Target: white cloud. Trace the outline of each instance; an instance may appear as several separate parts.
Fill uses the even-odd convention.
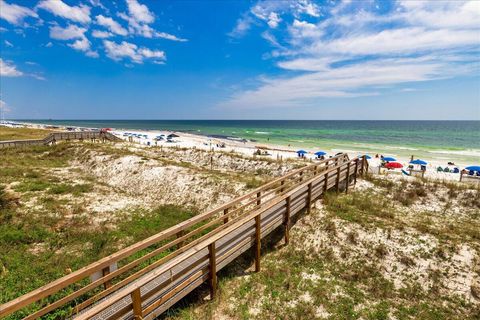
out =
[[[74,25],[69,25],[65,28],[63,28],[59,26],[56,26],[50,27],[50,37],[54,39],[61,40],[67,40],[74,39],[83,38],[86,36],[84,35],[87,30],[86,28],[81,27]]]
[[[380,94],[387,88],[402,84],[437,80],[479,73],[478,54],[480,50],[480,5],[474,1],[400,1],[391,12],[379,15],[371,2],[344,1],[329,7],[328,17],[316,21],[300,19],[298,14],[303,13],[313,17],[322,15],[318,7],[310,6],[304,1],[299,1],[296,11],[291,12],[294,21],[280,37],[275,37],[265,32],[260,35],[273,44],[272,39],[276,41],[276,48],[270,56],[277,59],[276,65],[285,72],[280,76],[270,77],[263,76],[258,78],[255,88],[236,91],[223,105],[236,108],[261,107],[296,106],[300,104],[318,104],[318,99],[324,97],[349,97]],[[265,11],[256,11],[258,19],[265,20]]]
[[[47,42],[49,43],[45,44],[45,47],[49,48],[53,46],[53,43],[51,42]]]
[[[256,24],[255,18],[266,23],[269,27],[273,29],[277,28],[282,20],[281,15],[290,14],[296,17],[300,17],[304,15],[312,17],[319,17],[320,14],[318,6],[310,0],[273,1],[264,0],[262,1],[258,1],[255,5],[251,7],[249,11],[242,14],[242,17],[238,19],[234,28],[228,35],[237,38],[244,36],[251,27]]]
[[[125,58],[129,58],[133,62],[138,64],[143,63],[143,59],[151,59],[155,62],[163,62],[167,59],[164,51],[156,50],[152,50],[144,47],[140,48],[135,44],[124,41],[120,43],[116,43],[112,41],[108,40],[103,41],[107,56],[111,58],[112,60],[119,61]]]
[[[93,30],[92,32],[92,36],[96,38],[108,38],[113,36],[113,34],[109,32],[105,31]]]
[[[168,33],[162,32],[157,31],[147,24],[142,23],[138,21],[133,17],[127,15],[123,13],[119,13],[118,16],[123,19],[127,21],[129,25],[129,33],[142,36],[146,38],[161,38],[174,41],[183,42],[187,41],[187,40]]]
[[[37,6],[37,7],[48,11],[55,15],[63,18],[81,23],[88,23],[91,21],[90,14],[90,7],[82,4],[78,6],[70,6],[61,0],[42,0]]]
[[[26,17],[30,17],[39,18],[36,12],[26,7],[21,6],[14,4],[10,4],[2,0],[0,0],[0,18],[4,19],[10,23],[15,25],[19,25]]]
[[[11,62],[7,61],[4,61],[1,57],[0,59],[0,76],[11,77],[18,77],[23,75],[23,72],[19,71],[15,65]]]
[[[272,28],[277,28],[279,24],[281,21],[281,19],[277,13],[273,12],[271,12],[268,17],[268,19],[267,24]]]
[[[105,27],[115,34],[124,36],[128,35],[128,31],[124,28],[117,22],[112,19],[113,18],[102,16],[104,15],[97,15],[96,18],[97,24],[98,24]]]
[[[4,40],[5,45],[8,47],[13,47],[13,44],[7,40]]]
[[[126,0],[128,8],[128,10],[130,14],[136,21],[140,23],[144,23],[148,24],[153,22],[155,18],[154,17],[153,13],[151,13],[149,9],[146,5],[142,4],[141,4],[136,0]]]

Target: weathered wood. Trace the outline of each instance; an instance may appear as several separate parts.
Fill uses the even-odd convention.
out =
[[[261,192],[258,192],[257,195],[257,200],[256,204],[258,207],[261,203]]]
[[[110,272],[110,266],[103,268],[102,271],[102,277],[103,277],[107,276]],[[104,288],[107,289],[110,287],[111,287],[111,280],[108,280],[104,282]]]
[[[312,199],[312,183],[309,183],[308,185],[308,189],[307,194],[308,200],[307,200],[308,202],[307,211],[309,215],[311,213]]]
[[[289,236],[290,225],[290,219],[291,201],[291,197],[287,197],[289,198],[286,198],[286,209],[284,226],[285,230],[285,244],[289,245],[289,241],[290,235]]]
[[[224,219],[224,224],[228,223],[229,219],[228,216],[229,208],[225,208],[227,209],[224,209],[224,216],[226,216]]]
[[[336,180],[335,185],[337,195],[339,193],[339,189],[340,175],[340,166],[337,170],[336,176]]]
[[[261,223],[260,219],[260,215],[256,215],[258,216],[255,216],[255,272],[260,272],[261,268],[260,268],[261,248],[261,228],[260,223]]]
[[[133,307],[133,314],[135,319],[142,320],[143,318],[142,305],[141,307],[142,300],[140,290],[140,288],[136,288],[131,294],[132,303]]]
[[[345,189],[345,193],[348,193],[348,191],[350,183],[350,163],[348,163],[347,169],[346,184]]]
[[[358,166],[358,162],[359,162],[358,158],[356,159],[355,160],[355,167],[354,182],[354,186],[355,186],[357,182]]]
[[[216,257],[215,242],[213,242],[208,246],[209,254],[209,264],[210,272],[209,270],[210,288],[210,293],[211,299],[214,299],[216,294],[217,283],[216,264]]]

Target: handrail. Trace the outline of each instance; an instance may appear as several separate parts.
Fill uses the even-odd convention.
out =
[[[215,209],[188,219],[142,241],[136,243],[115,253],[97,261],[72,273],[54,281],[0,306],[0,316],[8,315],[44,298],[58,292],[72,284],[77,282],[152,245],[176,235],[178,238],[154,250],[155,254],[151,252],[109,274],[89,284],[73,293],[50,304],[35,313],[40,316],[51,311],[56,308],[114,278],[123,274],[140,263],[193,236],[202,226],[185,235],[178,237],[179,232],[183,232],[188,228],[209,218],[222,211],[227,210],[254,196],[259,200],[265,198],[265,191],[279,183],[283,183],[296,175],[300,175],[313,170],[313,179],[320,173],[317,168],[328,168],[320,172],[324,174],[342,167],[347,159],[350,167],[351,160],[344,153],[335,157],[318,162],[295,170],[284,176],[276,179]],[[216,228],[205,235],[178,249],[160,260],[162,261],[173,254],[172,258],[183,253],[193,245],[198,244],[201,238],[208,237],[227,228],[243,216],[240,216]],[[252,210],[256,211],[265,206],[257,204]],[[335,166],[329,170],[328,164],[335,161]],[[280,187],[287,188],[286,183],[273,189],[277,191]],[[220,217],[213,220],[217,223],[225,217]],[[290,189],[282,193],[284,197]],[[125,280],[132,280],[130,276],[119,283]],[[148,266],[135,274],[150,267]],[[306,175],[304,181],[308,181]],[[271,195],[274,191],[266,194]],[[295,188],[299,184],[292,186]]]
[[[55,141],[63,140],[78,139],[88,139],[93,138],[97,139],[104,138],[108,140],[115,141],[121,141],[123,140],[108,132],[94,131],[82,131],[80,132],[53,132],[48,134],[45,138],[41,139],[10,140],[6,141],[0,141],[0,148],[4,148],[21,146],[26,145],[47,145]]]

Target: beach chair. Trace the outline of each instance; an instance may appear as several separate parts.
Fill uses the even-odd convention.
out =
[[[468,174],[469,176],[473,176],[474,175],[474,171],[473,170],[469,170]]]
[[[447,167],[445,167],[444,170],[444,172],[448,172],[446,173],[450,172],[450,169]]]
[[[477,171],[476,176],[480,177],[480,171]]]
[[[443,172],[443,168],[439,166],[438,168],[437,166],[437,172]]]
[[[459,168],[455,167],[453,170],[453,173],[459,173],[460,172]]]

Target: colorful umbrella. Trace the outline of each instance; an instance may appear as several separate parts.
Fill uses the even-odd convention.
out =
[[[426,161],[418,159],[410,161],[410,164],[423,165],[427,165],[428,163]]]
[[[320,156],[326,155],[327,153],[323,151],[317,151],[315,154],[315,155]]]
[[[300,154],[304,154],[309,153],[307,151],[303,150],[299,150],[295,153]]]
[[[468,166],[470,167],[466,167],[465,169],[473,171],[480,171],[480,166]]]
[[[390,157],[384,157],[383,160],[386,161],[397,161],[396,158]]]
[[[367,154],[363,155],[358,155],[359,158],[364,157],[368,160],[369,159],[371,159],[371,156],[367,155]]]
[[[403,165],[401,163],[395,162],[390,162],[385,165],[385,168],[390,169],[399,168],[403,168]]]

